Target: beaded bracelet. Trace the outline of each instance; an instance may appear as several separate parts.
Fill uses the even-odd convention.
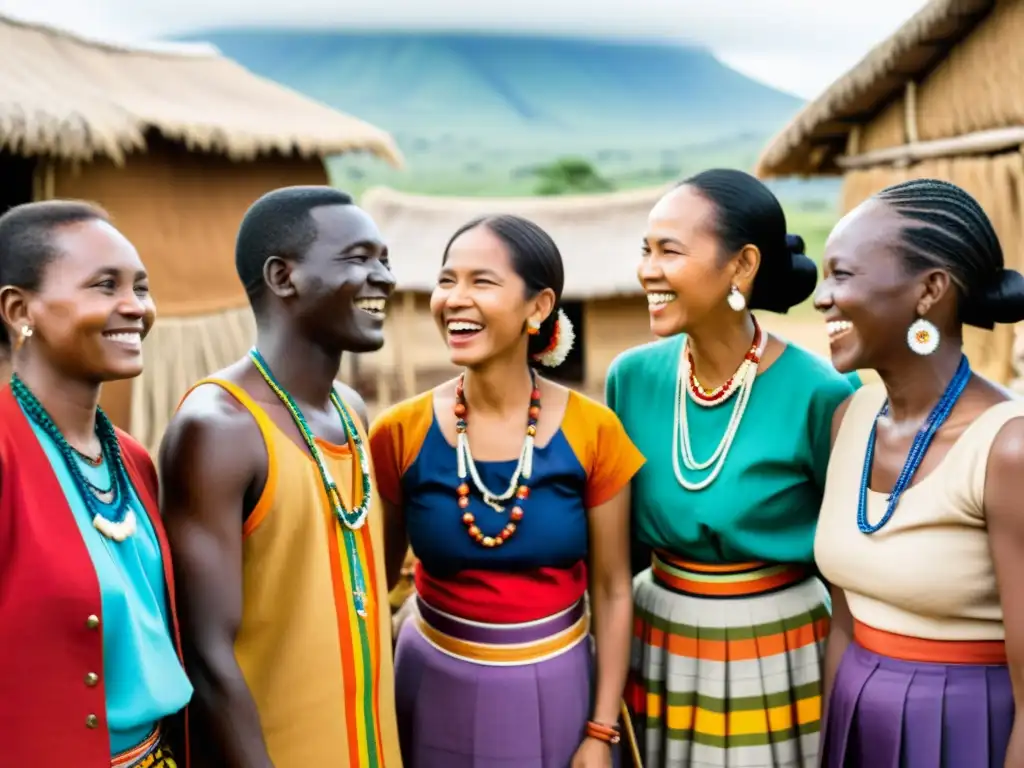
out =
[[[586,727],[586,733],[587,737],[596,739],[612,745],[618,744],[621,738],[617,726],[609,726],[592,720],[587,722]]]

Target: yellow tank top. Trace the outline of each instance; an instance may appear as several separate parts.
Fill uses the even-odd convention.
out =
[[[235,644],[235,656],[257,706],[269,754],[276,768],[306,768],[310,766],[344,766],[354,768],[401,768],[395,713],[390,611],[385,575],[381,504],[375,490],[366,524],[354,533],[343,526],[331,510],[316,466],[308,451],[298,447],[248,394],[231,382],[207,378],[195,385],[215,384],[228,392],[251,413],[263,436],[268,455],[268,476],[262,495],[243,528],[243,616]],[[361,501],[361,475],[353,447],[317,441],[347,509]],[[352,604],[352,569],[346,555],[345,536],[355,536],[365,581],[367,617],[358,617]],[[364,446],[369,446],[363,428],[357,424]]]

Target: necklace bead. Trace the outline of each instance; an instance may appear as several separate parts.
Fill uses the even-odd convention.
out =
[[[466,418],[468,410],[464,395],[464,375],[460,377],[456,385],[456,402],[453,408],[456,419],[457,445],[457,472],[460,482],[456,489],[458,505],[464,511],[461,518],[469,536],[478,544],[486,548],[500,547],[515,534],[518,525],[524,515],[521,505],[529,496],[529,488],[527,482],[532,474],[532,469],[536,424],[541,412],[541,394],[537,384],[535,371],[530,369],[532,388],[527,422],[526,434],[517,465],[506,491],[497,495],[486,487],[479,475],[469,447]],[[484,502],[498,513],[505,512],[505,503],[514,500],[514,504],[509,512],[509,522],[495,535],[487,535],[483,533],[474,514],[469,511],[471,488],[467,480],[471,480]]]

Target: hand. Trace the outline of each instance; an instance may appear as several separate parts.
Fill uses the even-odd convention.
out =
[[[612,745],[594,738],[588,737],[583,741],[573,757],[571,768],[612,768]]]

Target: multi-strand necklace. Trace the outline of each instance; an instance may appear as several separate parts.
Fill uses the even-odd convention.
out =
[[[470,449],[467,430],[468,407],[464,394],[464,374],[460,376],[456,385],[456,401],[454,407],[457,437],[456,442],[458,486],[457,491],[459,508],[463,511],[462,520],[470,537],[480,545],[489,548],[500,546],[514,534],[523,517],[522,503],[529,497],[528,482],[532,474],[536,429],[541,410],[541,394],[537,384],[536,374],[531,368],[530,372],[532,389],[525,436],[516,467],[505,491],[501,493],[495,493],[486,487],[479,474]],[[482,500],[497,513],[504,513],[508,502],[516,500],[509,514],[509,520],[496,535],[485,535],[480,528],[475,515],[468,509],[470,502],[470,479]]]
[[[699,384],[693,371],[693,362],[688,343],[684,343],[680,356],[675,395],[672,451],[674,472],[678,483],[686,490],[699,491],[711,485],[718,478],[741,422],[750,397],[767,341],[767,334],[763,334],[757,320],[753,318],[754,336],[752,344],[736,372],[722,386],[708,393]],[[726,431],[716,449],[706,461],[697,461],[692,450],[686,411],[686,396],[703,407],[711,407],[723,404],[738,393]],[[704,479],[694,482],[686,478],[680,465],[680,456],[684,467],[693,473],[712,469]]]
[[[875,418],[868,440],[862,473],[857,516],[858,529],[865,534],[873,534],[886,525],[893,515],[901,497],[910,484],[938,430],[945,422],[970,380],[971,370],[966,356],[962,356],[957,369],[938,402],[916,434],[903,467],[887,499],[886,511],[878,523],[873,525],[869,522],[867,512],[867,497],[876,442],[878,420],[889,412],[889,401],[885,401]]]
[[[342,526],[344,542],[352,573],[353,589],[353,603],[357,614],[364,619],[367,614],[366,605],[365,581],[354,533],[366,523],[372,497],[370,472],[365,447],[352,417],[341,400],[332,389],[330,400],[339,416],[347,438],[359,463],[362,485],[362,498],[359,506],[351,510],[345,509],[336,483],[331,475],[315,437],[297,404],[288,392],[277,381],[265,360],[256,348],[250,350],[250,356],[256,368],[270,388],[286,407],[300,432],[317,467],[325,492],[334,514]]]
[[[45,408],[18,375],[14,374],[11,379],[12,393],[29,418],[56,444],[68,471],[92,519],[93,526],[105,537],[117,542],[122,542],[134,535],[137,529],[136,517],[131,505],[130,481],[124,466],[119,445],[114,427],[102,409],[97,409],[95,431],[102,447],[99,461],[86,456],[69,444]],[[110,487],[105,489],[98,487],[87,479],[82,470],[79,456],[98,467],[105,463],[110,469]]]

